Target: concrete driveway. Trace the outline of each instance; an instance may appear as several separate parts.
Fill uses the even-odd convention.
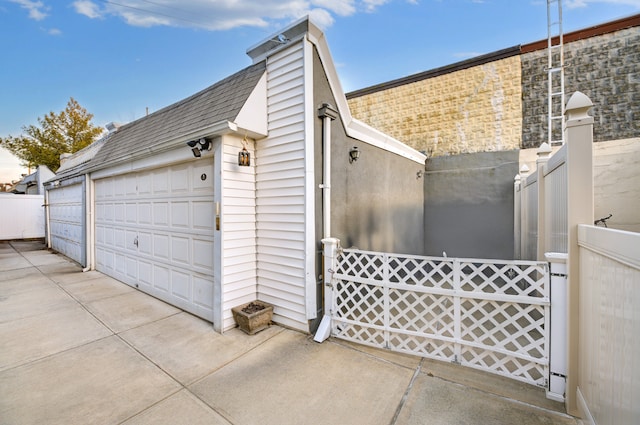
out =
[[[335,339],[317,345],[309,335],[275,326],[250,337],[235,329],[220,336],[208,323],[93,270],[84,274],[79,266],[64,257],[49,252],[38,242],[0,242],[0,424],[407,424],[577,424],[577,420],[562,413],[563,405],[545,399],[543,390],[511,380],[454,365],[353,345]]]

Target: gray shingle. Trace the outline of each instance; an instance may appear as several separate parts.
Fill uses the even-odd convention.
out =
[[[190,132],[225,120],[233,122],[266,69],[266,63],[262,61],[246,68],[191,96],[138,120],[122,126],[118,130],[98,152],[91,162],[91,169],[105,168],[118,159],[158,144],[176,139]]]

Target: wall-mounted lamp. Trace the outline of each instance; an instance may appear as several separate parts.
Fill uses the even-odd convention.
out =
[[[250,154],[247,150],[246,147],[242,147],[244,148],[238,153],[238,165],[241,166],[250,166]]]
[[[246,133],[242,141],[243,148],[242,149],[238,154],[238,165],[241,166],[249,166],[251,165],[250,158],[250,153],[247,149],[248,141]]]
[[[206,138],[201,138],[198,140],[193,140],[186,143],[192,150],[194,157],[199,158],[201,157],[203,151],[207,150],[211,150],[211,141]]]
[[[416,173],[416,179],[419,179],[423,177],[424,173],[422,170],[421,170]]]
[[[354,146],[349,152],[349,163],[353,163],[353,162],[357,161],[360,156],[360,152],[357,147]]]

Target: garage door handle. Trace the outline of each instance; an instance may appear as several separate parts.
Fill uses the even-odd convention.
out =
[[[134,242],[133,240],[133,244],[137,247],[138,247],[138,237],[135,237]]]

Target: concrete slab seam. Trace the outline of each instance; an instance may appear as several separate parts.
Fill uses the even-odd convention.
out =
[[[424,359],[425,358],[421,358],[419,363],[415,370],[413,375],[401,399],[393,417],[389,425],[395,425],[402,410],[414,385],[416,379],[420,375]]]

